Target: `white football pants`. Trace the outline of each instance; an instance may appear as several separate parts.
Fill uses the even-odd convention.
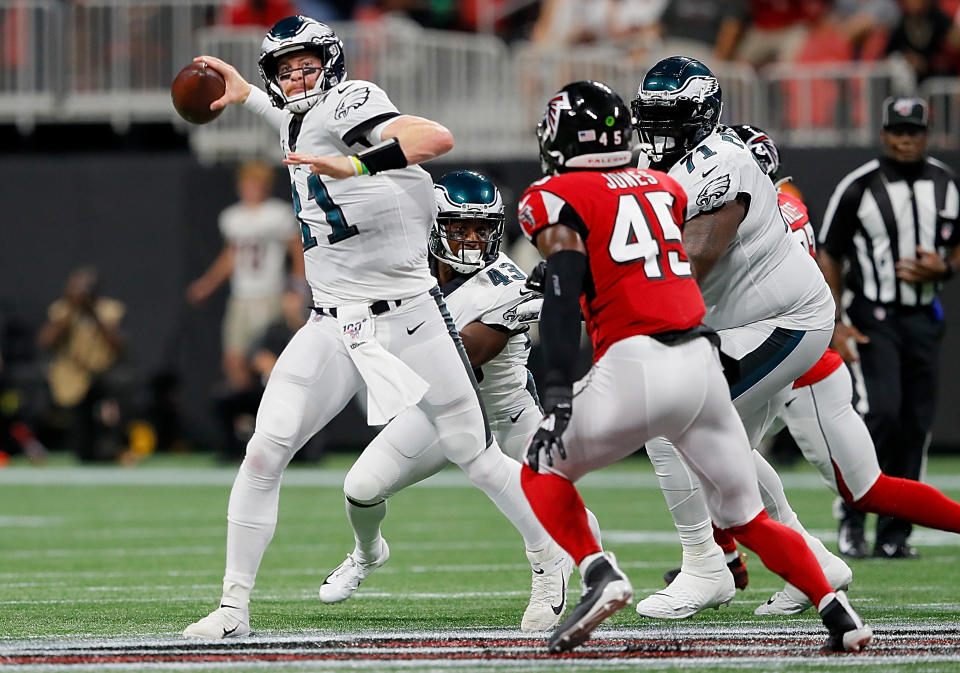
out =
[[[275,530],[281,474],[298,449],[335,416],[364,384],[344,345],[336,318],[315,313],[285,347],[270,377],[258,411],[255,431],[230,494],[224,596],[246,605],[263,554]],[[458,337],[437,289],[431,293],[404,300],[402,305],[375,317],[377,341],[426,380],[430,387],[417,407],[433,426],[446,458],[464,467],[477,463],[480,477],[501,476],[487,457],[486,429],[475,384]],[[525,501],[517,482],[518,499]]]

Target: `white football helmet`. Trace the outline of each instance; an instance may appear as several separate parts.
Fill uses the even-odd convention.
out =
[[[316,103],[324,92],[334,87],[347,77],[342,42],[330,27],[307,17],[297,15],[285,18],[277,22],[264,37],[258,62],[259,70],[270,98],[275,106],[299,114],[306,112]],[[311,51],[320,57],[322,64],[322,72],[313,88],[288,99],[278,81],[278,59],[298,51]],[[313,73],[304,68],[303,77]]]

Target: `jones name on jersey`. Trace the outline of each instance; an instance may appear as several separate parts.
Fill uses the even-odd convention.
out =
[[[526,365],[530,347],[529,324],[538,320],[542,303],[541,295],[525,288],[526,275],[502,252],[482,270],[468,276],[459,275],[452,281],[441,287],[446,305],[458,329],[462,329],[473,322],[480,322],[487,326],[511,335],[502,351],[476,371],[482,399],[490,420],[502,419],[529,404],[533,391]]]
[[[669,173],[684,189],[687,195],[686,220],[714,210],[740,197],[746,208],[746,214],[725,254],[720,258],[700,286],[707,308],[704,323],[715,329],[726,329],[764,320],[789,329],[818,329],[832,327],[833,304],[829,289],[815,263],[793,241],[781,217],[776,188],[738,136],[730,129],[720,126],[670,169]]]
[[[310,173],[309,166],[289,166],[293,192],[293,200],[302,235],[306,277],[312,289],[315,305],[324,307],[409,297],[424,293],[436,283],[429,273],[424,242],[434,217],[433,183],[428,173],[416,166],[338,180]],[[302,115],[274,109],[261,89],[254,88],[246,104],[279,126],[283,154],[293,151],[320,156],[346,156],[381,142],[380,131],[400,114],[383,90],[371,82],[347,79],[323,94],[319,102]]]

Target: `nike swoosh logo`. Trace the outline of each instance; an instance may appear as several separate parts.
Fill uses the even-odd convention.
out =
[[[515,415],[517,416],[510,416],[510,419],[512,423],[516,423],[519,418],[522,414],[524,410],[522,410]]]
[[[341,95],[352,85],[346,85],[345,87],[337,90],[337,93]]]
[[[519,292],[520,296],[525,296],[531,294],[535,293],[534,292],[533,290],[520,290]]]
[[[796,399],[797,398],[793,398],[791,399],[785,403],[784,407],[789,407]]]
[[[561,601],[559,606],[550,606],[553,611],[555,615],[560,615],[565,605],[565,593],[566,589],[565,582],[565,578],[562,577]],[[563,572],[561,569],[561,573]]]
[[[424,323],[425,325],[425,321],[417,325],[412,328],[407,327],[407,334],[410,335],[414,334]]]
[[[234,606],[232,606],[221,603],[219,607],[223,608],[238,609],[240,609],[238,607]]]
[[[718,168],[719,167],[715,166],[714,167],[702,173],[702,177],[706,177]]]
[[[541,575],[545,573],[545,570],[543,569],[533,569],[533,573],[536,574]]]
[[[225,628],[223,628],[223,637],[226,637],[235,632],[239,627],[239,623],[232,629],[228,630]]]

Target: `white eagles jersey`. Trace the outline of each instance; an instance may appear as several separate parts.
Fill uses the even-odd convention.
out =
[[[688,197],[686,220],[717,208],[743,194],[748,197],[747,212],[728,248],[700,287],[707,308],[704,323],[714,329],[729,329],[764,320],[782,328],[806,330],[830,328],[833,324],[834,308],[831,293],[815,261],[796,244],[781,216],[776,189],[769,177],[762,172],[751,153],[735,133],[722,125],[669,170],[669,175],[682,185]]]
[[[538,320],[542,303],[541,295],[525,288],[526,275],[501,251],[494,262],[470,276],[459,276],[442,287],[445,303],[457,328],[461,329],[473,322],[480,322],[488,326],[511,334],[503,350],[479,369],[477,375],[481,396],[490,420],[500,419],[529,405],[531,398],[536,399],[532,381],[526,366],[530,345],[528,334],[529,324]]]
[[[222,236],[234,248],[234,263],[231,281],[231,292],[233,296],[243,298],[281,295],[285,287],[285,261],[288,242],[296,230],[296,223],[289,203],[271,197],[258,205],[252,206],[240,202],[224,208],[219,217],[219,226]]]
[[[418,166],[341,179],[312,174],[306,165],[288,166],[292,182],[294,207],[301,226],[306,275],[316,306],[328,307],[416,296],[429,290],[436,282],[429,272],[425,242],[435,214],[433,183],[428,173]],[[320,156],[349,156],[379,143],[382,128],[401,115],[382,89],[371,82],[347,79],[328,91],[310,110],[300,116],[263,106],[268,97],[255,86],[246,104],[274,123],[279,122],[283,154],[293,151]]]

